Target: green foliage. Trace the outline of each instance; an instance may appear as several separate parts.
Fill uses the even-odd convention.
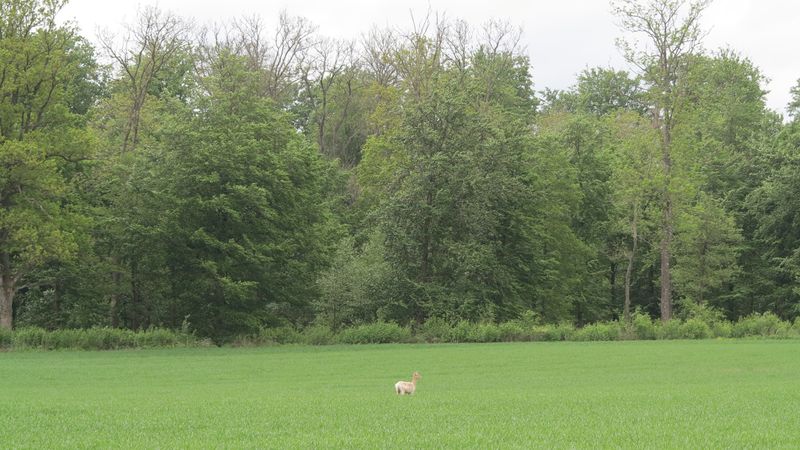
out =
[[[335,340],[334,334],[329,327],[321,325],[313,325],[302,330],[302,342],[311,345],[324,345],[333,344]]]
[[[316,320],[329,325],[334,330],[338,330],[341,326],[372,322],[377,318],[378,312],[382,305],[381,300],[387,296],[387,288],[390,282],[390,267],[384,259],[383,237],[374,233],[360,251],[356,249],[354,238],[345,238],[340,242],[329,268],[323,272],[318,280],[320,291],[319,299],[315,302]]]
[[[9,332],[7,336],[7,347],[19,350],[31,349],[42,350],[104,350],[160,348],[208,345],[204,341],[198,340],[195,336],[166,329],[153,328],[139,331],[109,328],[65,329],[49,331],[36,327],[26,327]]]
[[[76,254],[78,235],[83,231],[81,214],[72,207],[68,181],[82,172],[81,162],[91,155],[93,143],[78,113],[85,112],[85,104],[93,102],[93,95],[83,90],[91,82],[92,70],[96,68],[91,49],[71,28],[57,25],[55,15],[65,3],[60,1],[9,0],[0,10],[0,163],[0,277],[3,287],[0,291],[0,327],[11,328],[14,297],[21,284],[37,281],[30,279],[32,272],[53,261],[66,260]]]
[[[783,338],[788,337],[791,331],[790,324],[782,321],[777,315],[768,312],[761,314],[756,313],[741,319],[733,325],[731,332],[731,337],[778,337]]]
[[[402,327],[394,323],[380,322],[376,322],[371,324],[362,325],[342,330],[336,337],[337,342],[345,344],[371,344],[394,343],[400,343],[409,342],[412,336],[410,328],[406,327]]]
[[[243,31],[258,22],[237,24],[238,41],[201,42],[190,50],[188,26],[177,17],[148,8],[143,16],[166,25],[170,49],[156,69],[153,48],[117,55],[123,70],[100,67],[88,42],[54,19],[63,1],[8,0],[0,8],[0,256],[0,318],[8,329],[13,316],[25,342],[48,348],[111,348],[135,346],[102,327],[178,329],[236,345],[394,341],[459,342],[661,339],[797,334],[786,322],[800,316],[800,235],[796,226],[800,202],[800,123],[796,118],[798,87],[792,88],[791,124],[764,107],[764,77],[754,63],[730,50],[707,54],[640,52],[628,45],[625,54],[641,67],[640,77],[608,68],[585,69],[567,92],[545,91],[542,105],[534,94],[530,63],[515,45],[513,30],[491,21],[475,41],[464,23],[449,23],[432,35],[426,25],[401,38],[391,32],[371,34],[358,65],[316,36],[302,19],[281,18],[280,32],[297,31],[295,44],[318,57],[267,64],[272,55]],[[675,37],[699,44],[698,17],[707,2],[653,2],[646,4],[618,1],[613,8],[629,31],[640,32],[648,17],[675,19],[659,30],[669,47]],[[668,231],[672,238],[666,251],[680,320],[654,323],[649,316],[659,308],[660,243]],[[172,337],[154,331],[140,345],[170,345]],[[746,316],[768,311],[780,319],[774,331],[763,316]]]
[[[572,340],[581,341],[610,341],[619,340],[621,335],[621,329],[619,323],[615,322],[607,322],[605,323],[598,323],[587,325],[577,330],[572,336]]]
[[[713,336],[713,332],[707,323],[698,318],[691,318],[682,324],[681,331],[681,337],[687,339],[706,339]]]
[[[631,324],[636,337],[643,340],[653,340],[658,338],[658,328],[649,315],[637,310],[632,315]]]

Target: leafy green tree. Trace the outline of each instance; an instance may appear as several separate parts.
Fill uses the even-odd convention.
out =
[[[660,173],[659,169],[660,157],[658,150],[658,138],[649,121],[636,112],[619,112],[608,117],[613,134],[607,146],[612,166],[612,200],[614,207],[614,222],[610,228],[613,248],[618,249],[625,264],[623,314],[625,321],[630,320],[633,301],[632,292],[637,259],[648,252],[642,252],[642,246],[656,235],[654,231],[653,206],[657,197]],[[615,234],[622,237],[621,242],[617,243],[612,239]]]
[[[676,263],[674,271],[676,291],[680,294],[701,304],[714,299],[714,295],[735,277],[739,269],[737,262],[738,249],[742,241],[742,236],[731,215],[726,212],[720,203],[706,194],[701,194],[699,199],[681,215],[678,221],[677,239],[675,251]]]
[[[78,230],[74,225],[79,216],[66,202],[70,172],[91,150],[91,141],[77,113],[84,109],[82,93],[92,79],[86,70],[93,67],[88,48],[70,28],[57,25],[54,18],[65,2],[59,1],[45,1],[11,0],[0,5],[0,93],[0,328],[12,328],[14,298],[17,292],[42,282],[30,277],[34,270],[53,260],[66,259],[74,255]]]
[[[643,4],[634,0],[622,0],[614,4],[613,12],[620,18],[622,28],[631,33],[644,35],[646,40],[643,49],[622,39],[619,43],[627,60],[639,68],[649,88],[647,97],[653,119],[653,126],[661,132],[662,166],[663,176],[660,251],[661,319],[667,322],[672,316],[672,297],[673,293],[671,265],[675,227],[675,188],[673,184],[673,140],[679,112],[687,100],[684,91],[676,88],[684,75],[688,64],[700,45],[702,36],[699,20],[702,13],[711,0],[688,1],[684,0],[649,0]]]
[[[175,128],[164,135],[164,161],[155,168],[154,202],[171,206],[159,227],[163,232],[160,243],[167,250],[166,265],[169,272],[171,293],[177,302],[177,319],[185,317],[199,333],[219,339],[256,329],[262,325],[284,320],[298,322],[310,320],[312,300],[317,296],[315,279],[322,268],[326,267],[335,228],[323,191],[327,169],[317,152],[296,133],[287,117],[277,111],[270,100],[251,96],[259,77],[247,68],[241,57],[222,54],[211,76],[202,82],[207,95],[197,103],[197,112],[187,119],[175,121]]]
[[[384,259],[383,237],[375,232],[360,249],[356,247],[355,240],[349,237],[341,240],[329,268],[322,273],[319,279],[320,297],[315,303],[316,320],[329,326],[335,331],[343,325],[352,325],[373,322],[378,318],[384,305],[382,299],[388,298],[391,273],[390,267]]]
[[[790,92],[792,97],[790,102],[787,106],[787,113],[796,121],[800,116],[800,79],[798,79],[797,84],[791,88]]]

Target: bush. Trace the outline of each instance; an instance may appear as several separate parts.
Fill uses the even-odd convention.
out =
[[[470,337],[477,334],[473,329],[476,325],[468,321],[462,320],[457,323],[452,327],[446,342],[459,343],[470,342]]]
[[[681,325],[681,337],[687,339],[706,339],[712,337],[712,331],[708,324],[707,324],[702,320],[698,318],[690,318]]]
[[[44,329],[37,327],[26,327],[14,331],[14,347],[19,349],[36,348],[45,348],[46,337],[47,333]]]
[[[658,333],[656,325],[648,314],[639,311],[635,311],[632,316],[631,321],[632,327],[635,334],[636,338],[643,340],[653,340],[658,337]]]
[[[327,326],[321,325],[316,325],[304,329],[302,333],[302,342],[306,344],[315,345],[328,345],[333,343],[334,334]]]
[[[528,333],[522,323],[515,321],[507,322],[498,325],[500,336],[500,340],[506,342],[511,342],[528,341],[532,340],[531,333]]]
[[[469,342],[480,342],[484,343],[493,342],[500,342],[502,339],[502,334],[498,325],[491,323],[481,323],[473,327],[470,331]]]
[[[402,327],[394,323],[380,322],[373,323],[345,329],[338,334],[337,339],[338,343],[351,344],[369,344],[398,343],[409,342],[412,336],[410,328]]]
[[[14,339],[14,335],[12,331],[0,328],[0,349],[8,349],[12,348]]]
[[[711,323],[711,329],[714,337],[727,338],[731,337],[733,325],[727,321],[722,321],[718,322]]]
[[[667,340],[676,339],[682,339],[682,324],[680,320],[676,319],[673,319],[666,322],[660,322],[656,327],[656,335],[657,339]]]
[[[585,326],[574,333],[573,339],[577,341],[609,341],[618,340],[620,335],[620,328],[617,322],[600,323],[590,324]]]
[[[303,335],[291,326],[280,326],[282,327],[266,328],[260,328],[257,341],[262,344],[291,344],[303,342]]]
[[[533,327],[529,330],[530,340],[535,341],[559,341],[572,340],[576,331],[573,325],[566,322],[558,324],[546,324]]]
[[[789,333],[789,328],[788,323],[782,321],[774,314],[769,312],[762,314],[754,314],[743,318],[733,325],[731,335],[733,337],[788,337]]]
[[[417,331],[417,334],[419,338],[426,342],[434,343],[443,342],[450,342],[450,337],[452,333],[452,327],[443,319],[438,317],[434,317],[422,324]]]

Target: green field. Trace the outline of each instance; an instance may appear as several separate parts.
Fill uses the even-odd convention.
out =
[[[800,448],[800,341],[640,341],[607,343],[543,343],[183,349],[105,352],[16,352],[0,354],[0,447],[5,448],[255,448],[562,448],[567,447],[688,448]],[[409,378],[414,369],[423,375],[415,396],[397,397],[392,390],[395,380]]]

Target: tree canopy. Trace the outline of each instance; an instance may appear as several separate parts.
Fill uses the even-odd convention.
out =
[[[580,326],[602,320],[629,320],[636,310],[668,321],[674,313],[711,309],[731,319],[767,311],[792,321],[800,314],[800,85],[794,88],[786,119],[765,106],[764,75],[747,57],[731,49],[704,51],[698,19],[709,2],[658,0],[613,2],[622,26],[620,47],[635,71],[599,67],[582,70],[569,90],[536,89],[533,65],[519,44],[521,30],[494,19],[477,31],[461,21],[429,16],[409,30],[376,28],[357,42],[322,37],[310,21],[284,13],[273,24],[256,16],[206,28],[156,8],[144,8],[121,36],[103,36],[97,50],[71,26],[55,20],[64,1],[7,0],[0,11],[0,325],[57,328],[108,326],[136,329],[158,326],[187,329],[220,342],[267,327],[320,325],[335,328],[379,320],[418,325],[430,320],[496,322],[526,317],[551,323],[570,322]],[[99,54],[113,62],[109,67],[98,63]]]

